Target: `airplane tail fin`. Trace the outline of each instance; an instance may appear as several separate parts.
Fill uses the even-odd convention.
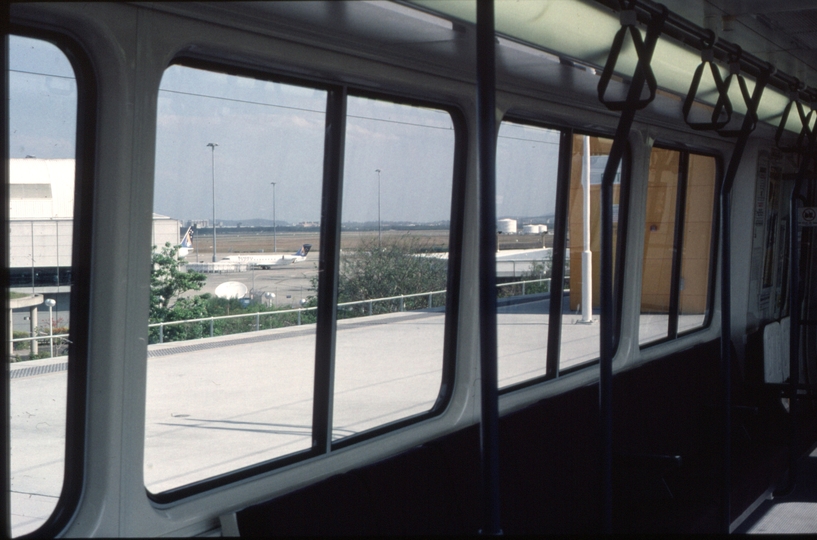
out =
[[[193,233],[193,228],[191,225],[188,229],[184,236],[180,246],[182,248],[187,248],[189,249],[193,247],[192,239]]]
[[[296,256],[301,257],[306,257],[312,246],[311,244],[303,244],[301,248],[295,253]]]

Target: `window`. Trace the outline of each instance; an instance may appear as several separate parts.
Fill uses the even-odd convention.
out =
[[[154,250],[148,359],[144,472],[146,486],[152,493],[162,492],[312,447],[313,376],[315,360],[315,303],[319,241],[326,91],[176,65],[166,69],[159,91],[155,173],[153,242]]]
[[[320,454],[368,435],[419,419],[436,410],[446,373],[448,276],[455,140],[453,116],[442,110],[347,94],[341,89],[322,89],[177,65],[166,69],[159,91],[152,244],[154,248],[149,329],[144,476],[146,485],[157,501],[171,500],[210,486]],[[323,292],[334,276],[319,271],[319,260],[339,269],[337,301]],[[334,255],[335,232],[339,232],[339,256]],[[326,323],[325,313],[332,313],[337,323]]]
[[[51,515],[60,496],[64,480],[67,409],[68,332],[71,325],[72,259],[78,95],[74,70],[64,53],[57,46],[42,40],[9,36],[9,114],[7,126],[9,138],[9,219],[7,237],[10,282],[7,294],[10,305],[12,339],[6,346],[10,361],[10,501],[12,535],[17,536],[37,530]]]
[[[497,145],[497,201],[498,363],[500,388],[558,376],[559,372],[598,359],[600,350],[599,306],[600,292],[600,187],[612,140],[595,136],[575,135],[542,127],[504,121],[501,125]],[[615,270],[621,240],[618,233],[619,201],[622,197],[620,166],[613,185],[613,215],[614,277],[620,277],[620,271]],[[552,280],[555,261],[563,261],[564,286],[560,288]],[[559,196],[560,145],[568,145],[569,154],[561,168],[565,172]],[[559,301],[553,302],[556,294],[561,294]],[[566,247],[558,252],[560,241]]]
[[[706,324],[711,287],[711,271],[710,264],[713,246],[713,220],[717,165],[714,157],[655,147],[651,152],[648,184],[644,247],[639,343],[643,345],[677,337],[680,333],[702,327]]]
[[[392,421],[429,411],[439,396],[443,374],[445,315],[455,134],[451,115],[445,111],[350,95],[347,108],[345,167],[343,190],[341,246],[333,417],[333,439],[339,439]]]
[[[500,126],[497,144],[496,214],[497,218],[497,284],[498,306],[497,310],[498,372],[500,388],[545,375],[547,354],[551,272],[560,132],[552,129],[503,121]]]
[[[563,310],[560,359],[559,366],[563,369],[599,358],[600,350],[600,327],[599,320],[601,289],[601,212],[600,207],[602,178],[612,144],[612,139],[576,134],[573,139],[568,215],[568,255],[566,259],[566,290],[569,294]],[[621,168],[620,164],[613,185],[613,283],[621,275],[617,270],[619,250],[619,223],[626,223],[619,203],[622,199]],[[618,302],[614,293],[614,303]]]

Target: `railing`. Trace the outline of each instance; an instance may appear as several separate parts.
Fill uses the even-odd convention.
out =
[[[148,328],[158,328],[158,343],[165,343],[165,328],[198,323],[209,323],[209,337],[216,337],[216,321],[246,319],[254,319],[254,323],[237,333],[252,331],[260,331],[262,326],[262,318],[281,317],[292,314],[294,325],[301,326],[305,321],[313,322],[316,307],[301,307],[292,309],[209,317],[166,322],[150,323]],[[397,312],[404,312],[408,301],[414,299],[427,298],[420,308],[415,302],[408,310],[435,309],[435,298],[445,296],[446,290],[427,292],[348,302],[338,304],[339,318],[371,315],[393,312],[388,310],[378,312],[374,307],[379,304],[397,303]],[[526,280],[497,284],[497,290],[510,289],[508,296],[514,295],[513,287],[521,288],[521,296],[526,295],[533,288],[532,294],[549,290],[550,278]],[[68,334],[56,334],[52,336],[35,336],[11,339],[12,343],[50,340],[51,352],[54,347],[54,340],[58,339],[67,342]],[[445,302],[436,302],[436,307],[443,307]],[[357,306],[363,306],[360,311],[353,310]],[[205,336],[197,335],[194,340]]]
[[[497,259],[496,266],[497,277],[521,277],[525,275],[533,275],[538,274],[537,267],[540,267],[544,271],[549,271],[550,265],[553,259],[549,256],[541,259],[513,259],[507,258]]]
[[[55,339],[59,340],[57,347],[63,344],[70,344],[70,341],[68,340],[69,334],[40,335],[18,338],[14,338],[8,341],[11,343],[12,355],[13,353],[13,346],[17,343],[29,342],[29,350],[31,350],[31,342],[38,341],[49,341],[50,356],[54,357],[54,341]]]
[[[254,326],[243,331],[261,331],[261,319],[295,314],[297,318],[295,325],[301,326],[306,318],[313,319],[317,307],[302,307],[292,309],[210,317],[177,321],[161,322],[148,324],[149,328],[158,328],[158,343],[165,343],[165,328],[194,323],[209,323],[209,337],[216,337],[216,321],[235,319],[254,319]],[[397,312],[406,312],[406,301],[417,298],[428,298],[422,308],[415,307],[409,310],[419,309],[434,309],[434,298],[447,294],[445,290],[427,292],[340,303],[337,305],[340,319],[345,314],[353,316],[370,316],[392,311],[375,312],[375,305],[393,302],[398,302]],[[529,287],[534,284],[540,284],[548,288],[550,279],[525,280],[509,283],[498,284],[497,288],[521,287],[521,295],[525,295]],[[353,308],[360,305],[364,308],[356,314]]]

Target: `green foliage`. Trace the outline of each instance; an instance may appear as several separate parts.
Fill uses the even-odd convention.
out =
[[[224,299],[205,294],[192,297],[177,298],[187,290],[199,290],[207,278],[203,274],[182,272],[180,268],[182,264],[176,256],[177,249],[167,243],[160,253],[154,253],[151,281],[151,300],[150,323],[170,322],[245,314],[250,316],[167,325],[150,329],[150,343],[179,341],[305,324],[314,324],[316,320],[316,309],[307,309],[297,312],[288,307],[274,308],[256,302],[245,306],[237,299]],[[447,275],[447,260],[425,255],[433,250],[428,241],[406,236],[388,241],[379,249],[376,238],[365,241],[357,251],[343,254],[340,262],[339,303],[445,290]],[[349,307],[338,312],[339,318],[416,309],[429,308],[429,297],[424,295],[417,298],[407,298]],[[433,307],[445,306],[445,294],[432,297]],[[303,308],[314,308],[317,304],[317,298],[309,296]],[[313,288],[317,290],[317,276],[312,279]]]
[[[339,267],[338,303],[358,301],[445,290],[447,277],[447,260],[426,255],[433,250],[428,240],[424,240],[408,235],[385,241],[378,247],[378,240],[374,237],[363,242],[357,250],[342,254]],[[371,307],[371,314],[400,311],[401,300],[396,299],[389,302],[376,302]],[[428,296],[414,298],[407,298],[402,301],[403,310],[428,308]],[[338,314],[339,318],[369,314],[370,307],[365,304],[342,309]],[[444,294],[433,297],[433,306],[444,305]],[[313,277],[313,288],[317,288],[317,277]]]
[[[154,248],[152,259],[151,286],[150,321],[157,322],[181,319],[168,319],[171,310],[170,305],[172,299],[182,293],[192,290],[200,290],[206,280],[206,275],[196,272],[185,272],[182,268],[184,263],[178,257],[178,248],[167,242],[160,252]],[[190,306],[180,306],[180,309],[190,309]]]
[[[30,347],[28,342],[24,342],[14,342],[13,346],[14,350],[28,350]],[[15,330],[13,333],[13,339],[26,338],[30,336],[29,332],[23,331],[19,331]]]

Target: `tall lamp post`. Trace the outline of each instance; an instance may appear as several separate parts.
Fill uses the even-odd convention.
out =
[[[273,234],[273,238],[274,244],[273,249],[273,253],[277,253],[277,245],[276,241],[277,229],[276,213],[275,190],[276,182],[271,182],[273,189],[273,228],[274,226]]]
[[[210,147],[212,151],[211,153],[212,177],[212,190],[213,224],[213,247],[212,262],[217,262],[216,226],[216,217],[215,203],[216,199],[215,192],[215,177],[214,154],[215,147],[219,145],[216,143],[208,143],[206,146]]]
[[[377,168],[376,172],[378,176],[378,248],[381,248],[382,231],[381,224],[381,169]]]

